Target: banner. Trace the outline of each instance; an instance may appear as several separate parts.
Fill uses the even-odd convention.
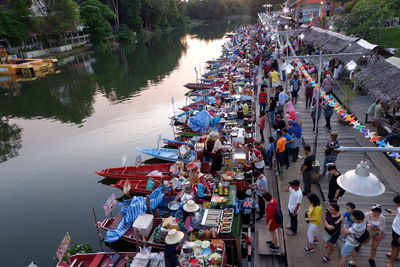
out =
[[[103,206],[104,211],[106,216],[108,217],[111,213],[111,212],[114,207],[116,203],[116,195],[113,193],[107,200],[105,204]]]
[[[62,241],[57,250],[56,255],[59,261],[61,261],[63,257],[66,252],[72,241],[69,233],[67,232],[65,236]]]

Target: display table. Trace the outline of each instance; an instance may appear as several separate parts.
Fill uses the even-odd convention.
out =
[[[227,208],[232,207],[234,206],[236,197],[237,189],[235,185],[230,185],[228,186],[229,190],[229,195],[227,196],[220,196],[213,193],[211,200],[211,207],[214,208]],[[219,203],[215,201],[219,198],[223,198],[227,200],[226,203]]]

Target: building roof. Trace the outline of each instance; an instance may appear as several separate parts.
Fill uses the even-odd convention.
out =
[[[320,4],[320,0],[299,0],[295,2],[294,5],[298,5],[311,4]]]

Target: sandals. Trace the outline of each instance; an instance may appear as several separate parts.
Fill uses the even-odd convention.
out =
[[[330,261],[330,258],[326,257],[325,255],[321,260],[322,263],[326,263]]]
[[[348,263],[347,261],[347,266],[350,267],[360,267],[360,265],[356,265],[353,261],[349,261]]]

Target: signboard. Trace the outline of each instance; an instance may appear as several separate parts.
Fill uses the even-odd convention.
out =
[[[61,261],[63,257],[66,252],[72,241],[69,233],[67,232],[61,243],[58,248],[56,252],[56,255],[59,261]]]
[[[105,204],[103,206],[104,211],[106,216],[109,216],[116,203],[116,197],[114,193],[107,199],[107,200]]]
[[[131,188],[131,184],[130,186],[129,180],[125,180],[124,187],[123,186],[123,191],[125,195],[129,195],[130,190]]]

